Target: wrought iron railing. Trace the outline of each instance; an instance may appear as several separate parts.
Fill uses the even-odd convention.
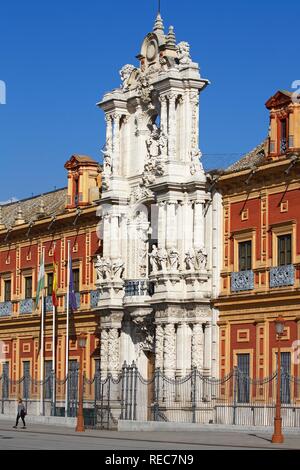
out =
[[[9,316],[12,314],[12,302],[8,301],[6,302],[4,302],[0,303],[0,317]]]
[[[247,270],[245,271],[235,272],[231,274],[231,291],[234,292],[245,291],[254,289],[254,272],[251,270]]]
[[[294,265],[283,265],[285,266],[280,266],[271,268],[270,271],[270,286],[271,288],[288,286],[293,286],[295,281],[295,269]]]
[[[287,148],[287,139],[283,138],[282,140],[281,138],[280,145],[280,152],[282,153],[286,152]]]
[[[171,373],[166,373],[157,368],[149,378],[144,378],[134,363],[130,366],[125,364],[121,370],[103,374],[99,371],[91,379],[84,377],[84,415],[86,424],[94,427],[107,428],[116,427],[118,420],[157,421],[205,423],[252,426],[269,426],[273,425],[275,411],[277,383],[278,377],[276,372],[268,377],[254,379],[236,368],[227,375],[219,379],[213,378],[196,369],[190,370],[185,376],[177,377]],[[78,407],[79,389],[78,370],[72,369],[66,378],[59,378],[52,372],[41,382],[27,374],[18,380],[11,379],[7,373],[0,376],[0,404],[3,414],[9,414],[14,411],[17,398],[22,395],[30,415],[76,416]],[[300,377],[291,376],[282,370],[281,381],[282,426],[300,428]]]
[[[33,313],[34,309],[34,300],[32,299],[25,299],[20,301],[20,314],[28,314]]]
[[[129,280],[125,281],[125,295],[126,297],[133,296],[152,296],[154,293],[154,287],[153,283],[145,279],[139,279],[137,280]]]
[[[98,306],[99,296],[99,290],[95,290],[90,292],[90,304],[91,308],[96,308]]]

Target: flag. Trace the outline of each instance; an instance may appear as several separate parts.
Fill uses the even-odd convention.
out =
[[[40,260],[40,267],[38,277],[38,283],[36,297],[36,308],[38,308],[39,301],[41,293],[42,293],[45,285],[45,271],[44,256],[42,253]]]
[[[57,293],[58,285],[58,266],[56,250],[56,244],[54,248],[53,261],[53,278],[52,297],[52,302],[54,307],[57,307],[58,305]]]
[[[73,311],[77,310],[77,304],[74,286],[74,277],[72,267],[72,259],[70,255],[69,262],[69,278],[70,282],[69,287],[69,304],[71,308]]]

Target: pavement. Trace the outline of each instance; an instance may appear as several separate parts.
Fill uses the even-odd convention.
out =
[[[291,435],[285,436],[285,443],[279,444],[271,444],[271,433],[216,431],[204,432],[126,432],[91,430],[87,430],[83,433],[77,433],[71,428],[37,424],[30,425],[24,430],[20,428],[13,429],[14,422],[2,420],[0,424],[0,450],[104,450],[108,451],[169,450],[266,450],[284,449],[300,450],[300,429],[299,435]]]

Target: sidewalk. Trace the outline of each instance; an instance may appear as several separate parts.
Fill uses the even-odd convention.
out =
[[[66,427],[61,427],[37,424],[30,424],[26,430],[18,429],[11,429],[14,423],[10,421],[0,420],[0,449],[59,449],[97,449],[114,450],[183,449],[205,449],[209,450],[218,449],[263,449],[300,449],[300,435],[285,435],[285,444],[275,445],[271,443],[271,434],[247,432],[240,433],[227,431],[209,432],[203,431],[181,432],[126,432],[91,430],[87,430],[83,433],[78,433],[73,429]]]

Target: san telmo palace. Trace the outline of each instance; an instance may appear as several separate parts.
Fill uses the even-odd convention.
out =
[[[86,340],[82,364],[86,378],[91,381],[97,371],[116,380],[124,364],[134,364],[145,381],[150,381],[157,370],[169,384],[178,383],[187,376],[221,380],[237,368],[245,376],[261,380],[272,375],[276,369],[277,342],[274,322],[280,313],[284,318],[284,334],[281,340],[282,369],[292,376],[300,376],[295,350],[300,334],[300,164],[300,106],[298,98],[288,91],[278,91],[265,103],[270,115],[270,126],[266,121],[266,139],[229,168],[205,171],[202,164],[199,137],[199,113],[201,97],[211,82],[200,74],[199,64],[192,59],[189,43],[178,42],[173,26],[166,30],[159,13],[151,32],[143,39],[135,65],[126,64],[122,69],[120,86],[105,94],[98,103],[99,115],[105,118],[106,136],[102,143],[103,159],[74,154],[66,163],[66,188],[0,206],[0,324],[1,372],[15,384],[26,375],[41,381],[54,371],[58,379],[63,380],[69,370],[76,369],[81,357],[79,338],[84,332]],[[42,255],[45,278],[43,297],[45,304],[43,337],[41,337],[41,302],[36,300]],[[69,309],[70,284],[76,299],[76,308]],[[174,409],[165,403],[172,395],[163,394],[164,409]],[[58,304],[53,310],[52,296],[54,289]],[[183,396],[175,393],[174,406]]]

